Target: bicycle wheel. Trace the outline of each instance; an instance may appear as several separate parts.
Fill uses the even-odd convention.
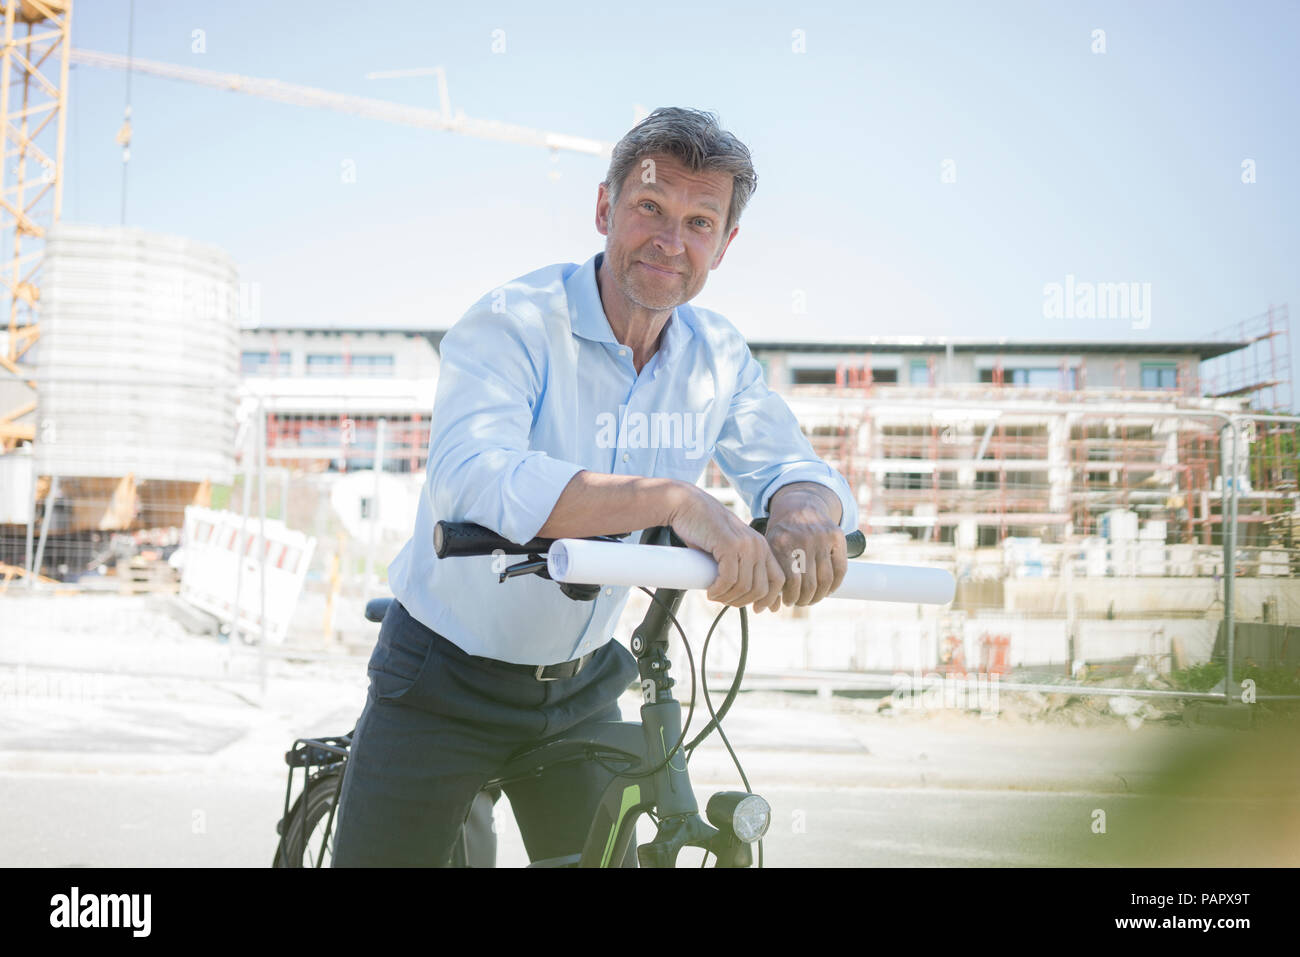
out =
[[[338,819],[333,811],[343,772],[342,767],[328,769],[313,776],[305,793],[293,804],[287,817],[281,824],[282,834],[273,865],[277,868],[328,867],[332,863],[334,827]],[[305,796],[307,802],[304,814],[303,801]]]
[[[273,864],[274,868],[300,868],[329,867],[332,863],[334,835],[337,816],[332,814],[344,768],[332,768],[311,777],[305,816],[302,807],[303,796],[299,796],[282,825],[282,836]],[[453,846],[449,863],[451,867],[468,867],[470,846],[463,831]],[[489,832],[487,836],[479,835],[473,839],[473,845],[479,854],[488,853],[485,866],[492,866],[495,858],[495,836]],[[491,799],[481,793],[479,803],[486,798],[488,819],[491,814]]]

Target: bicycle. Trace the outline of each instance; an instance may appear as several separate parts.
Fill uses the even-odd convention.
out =
[[[654,839],[636,848],[641,867],[673,867],[685,846],[702,847],[717,867],[750,867],[753,863],[752,845],[758,845],[758,864],[762,867],[762,839],[771,821],[771,806],[753,790],[720,724],[737,697],[743,678],[748,646],[747,610],[740,608],[741,638],[737,672],[720,708],[713,710],[706,679],[701,686],[711,720],[686,744],[696,702],[694,657],[675,615],[686,589],[659,586],[654,592],[641,587],[653,600],[629,642],[638,664],[642,693],[641,722],[604,722],[581,734],[567,733],[519,751],[479,795],[567,762],[597,761],[614,775],[600,802],[582,850],[566,856],[531,862],[532,867],[606,867],[623,860],[642,814],[650,817],[658,826]],[[296,740],[285,758],[290,772],[274,867],[321,866],[331,849],[330,837],[351,739],[351,735]],[[566,581],[557,543],[618,542],[626,536],[594,536],[588,539],[535,539],[520,546],[478,525],[440,521],[435,529],[435,551],[439,558],[479,555],[527,555],[527,559],[499,572],[499,581],[530,573],[554,581],[573,600],[591,600],[604,584]],[[687,772],[691,753],[716,730],[736,765],[745,791],[722,791],[709,798],[702,818]],[[667,657],[670,624],[678,630],[691,667],[691,701],[684,728]],[[684,545],[669,528],[661,526],[643,531],[639,546]],[[471,857],[467,833],[464,827],[450,863],[465,866]],[[366,605],[366,619],[381,622],[391,599],[374,599]],[[848,559],[861,555],[866,538],[857,530],[846,536]],[[876,577],[870,596],[894,601],[886,577]],[[694,588],[712,581],[706,562],[697,560]],[[296,768],[303,768],[303,792],[290,807]],[[714,619],[701,652],[702,673],[710,640],[728,605]],[[750,523],[759,533],[765,531],[766,518]],[[906,566],[871,566],[875,570]]]

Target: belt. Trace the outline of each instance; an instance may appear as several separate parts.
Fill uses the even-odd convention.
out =
[[[579,673],[597,652],[593,651],[579,658],[557,664],[537,666],[505,662],[480,656],[470,656],[498,668],[516,673],[528,674],[540,681],[549,681],[574,677]]]

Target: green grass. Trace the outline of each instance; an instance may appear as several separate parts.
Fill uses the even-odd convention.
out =
[[[388,563],[376,559],[373,570],[379,581],[386,581],[388,572]],[[351,562],[353,574],[359,576],[364,574],[366,561],[364,557],[353,557]]]
[[[242,479],[231,485],[213,485],[211,491],[211,508],[215,510],[228,510],[238,512],[242,509]],[[268,500],[267,519],[283,519],[282,504],[278,499],[278,488],[268,488]],[[251,517],[256,517],[256,488],[254,488],[250,506]]]
[[[211,489],[211,507],[215,510],[224,510],[229,508],[233,486],[229,485],[213,485]]]
[[[1257,666],[1234,669],[1234,681],[1239,682],[1248,679],[1254,680],[1257,692],[1271,694],[1300,694],[1300,676],[1295,671],[1281,667],[1261,668]],[[1225,668],[1223,661],[1212,661],[1170,673],[1170,680],[1177,689],[1191,691],[1210,691],[1224,678]]]

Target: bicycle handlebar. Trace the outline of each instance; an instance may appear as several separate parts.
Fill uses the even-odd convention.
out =
[[[545,554],[558,539],[534,538],[523,544],[516,543],[476,523],[441,521],[436,522],[434,533],[434,550],[438,558],[492,555],[499,550],[503,554],[512,555]],[[860,530],[846,534],[847,558],[860,556],[865,548],[865,537]],[[613,542],[626,537],[630,532],[615,535],[595,536],[581,540]],[[766,517],[754,519],[750,524],[754,530],[765,534],[767,521]]]
[[[553,581],[573,585],[605,585],[683,589],[708,589],[717,576],[717,566],[712,557],[698,550],[651,545],[630,545],[617,540],[623,536],[602,536],[585,539],[534,539],[521,546],[477,524],[439,521],[434,531],[435,552],[440,558],[492,554],[498,550],[507,555],[547,554],[547,574]],[[944,569],[852,561],[839,588],[831,595],[838,598],[912,603],[947,604],[955,596],[955,579]],[[862,554],[866,538],[857,530],[845,536],[849,558]],[[766,518],[753,521],[754,530],[765,532]]]
[[[524,544],[517,544],[478,524],[463,522],[440,521],[436,523],[434,534],[434,550],[438,558],[490,555],[497,549],[508,555],[525,555],[533,553],[545,553],[555,539],[535,538]]]

